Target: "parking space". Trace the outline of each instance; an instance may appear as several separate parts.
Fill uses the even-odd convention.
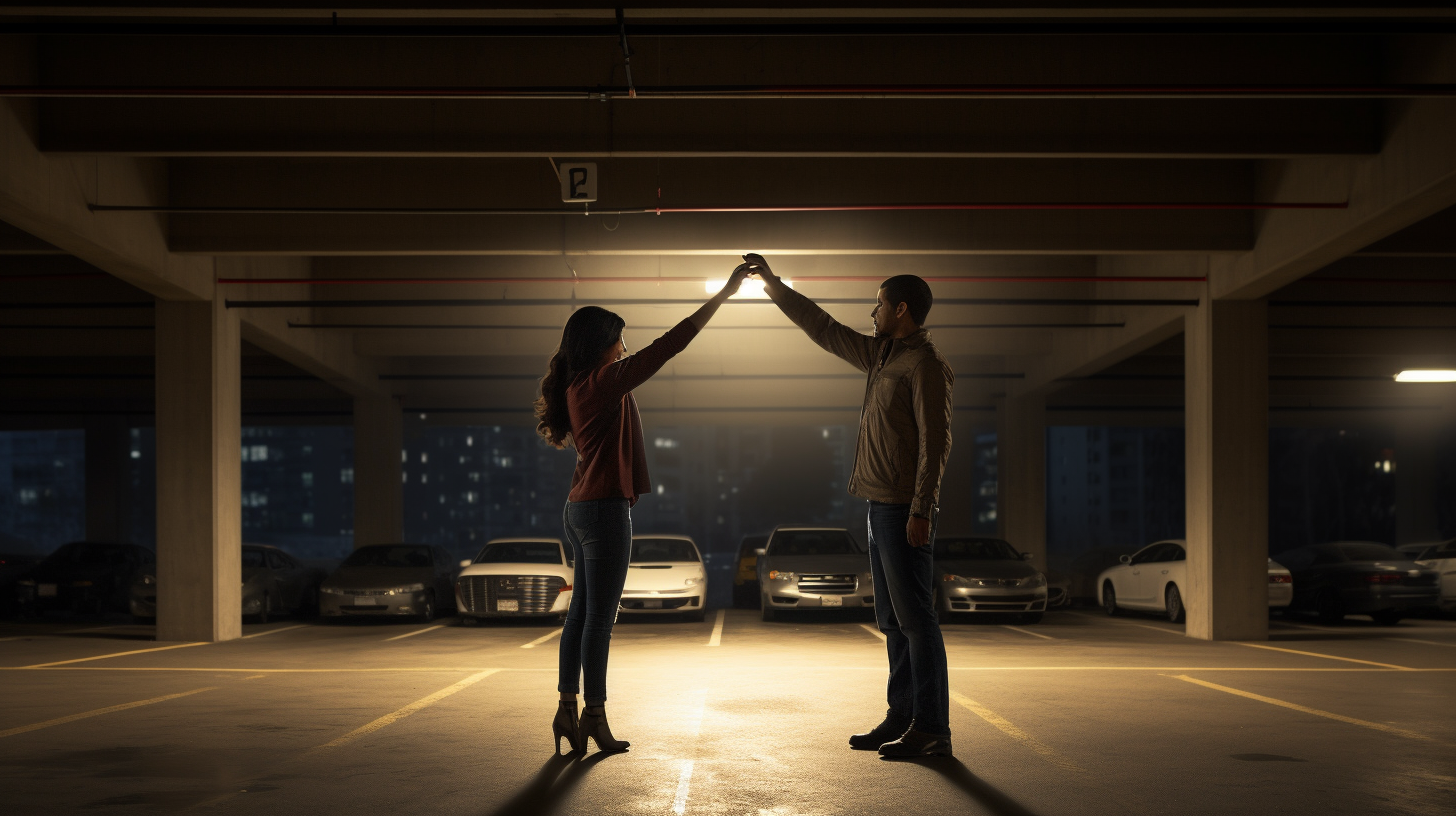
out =
[[[33,624],[0,628],[0,664],[0,775],[19,810],[347,814],[419,810],[469,813],[875,813],[910,800],[926,813],[1164,813],[1173,801],[1187,813],[1448,813],[1456,804],[1456,722],[1456,629],[1443,620],[1325,632],[1277,624],[1266,643],[1210,643],[1183,638],[1164,621],[1056,611],[1034,626],[992,621],[946,623],[956,759],[899,765],[847,749],[848,734],[874,723],[883,710],[884,647],[871,622],[858,615],[808,615],[770,624],[749,611],[729,610],[700,622],[629,620],[613,636],[610,712],[616,733],[634,743],[626,755],[553,760],[549,749],[557,654],[554,625],[326,624],[306,620],[247,626],[243,640],[204,646],[128,641],[107,630],[76,634],[77,626]]]

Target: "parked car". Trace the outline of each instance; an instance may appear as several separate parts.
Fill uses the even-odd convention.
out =
[[[733,589],[733,603],[735,607],[751,607],[760,598],[757,568],[757,551],[765,547],[769,538],[766,535],[743,536],[738,551]]]
[[[454,580],[458,568],[453,557],[440,546],[401,543],[364,546],[354,550],[322,584],[319,597],[320,612],[325,618],[367,615],[412,616],[426,622],[434,619],[442,602],[453,603],[455,596]]]
[[[982,537],[938,537],[934,544],[934,598],[937,611],[946,614],[955,612],[976,613],[1019,613],[1021,622],[1035,623],[1041,620],[1048,603],[1048,587],[1045,575],[1029,563],[1031,554],[1022,554],[1004,540]]]
[[[8,617],[17,611],[17,593],[19,580],[23,578],[42,560],[39,555],[27,552],[0,552],[0,617]]]
[[[155,556],[150,549],[131,544],[81,541],[64,544],[34,566],[26,576],[17,581],[17,605],[22,612],[35,614],[50,610],[101,613],[126,610],[130,585],[144,573],[154,570]]]
[[[321,568],[307,565],[281,549],[272,545],[244,544],[241,549],[242,583],[241,614],[257,616],[259,623],[266,623],[276,614],[309,612],[316,608],[320,586],[327,573]],[[157,586],[155,569],[141,575],[131,586],[129,604],[131,613],[138,622],[149,623],[156,620]]]
[[[1445,611],[1456,610],[1456,538],[1452,540],[1429,546],[1414,558],[1422,567],[1437,571],[1440,590],[1440,607]]]
[[[773,621],[780,612],[797,609],[842,608],[872,608],[875,600],[868,553],[861,549],[846,529],[792,526],[780,526],[772,532],[764,549],[758,551],[757,569],[760,588],[760,609],[764,621]]]
[[[633,535],[629,566],[619,609],[623,614],[681,614],[690,620],[703,621],[706,605],[707,577],[700,552],[691,537],[677,535]]]
[[[488,541],[473,559],[460,562],[462,569],[455,583],[457,609],[462,623],[474,625],[485,617],[563,617],[569,607],[573,589],[572,583],[574,566],[571,552],[556,538],[501,538]]]
[[[1184,591],[1186,584],[1186,540],[1170,539],[1151,544],[1131,555],[1122,555],[1120,564],[1104,570],[1098,577],[1098,602],[1110,616],[1124,610],[1162,613],[1172,622],[1182,622],[1185,616]],[[1288,606],[1290,595],[1289,571],[1269,558],[1267,567],[1268,583],[1268,606],[1273,609]]]
[[[1377,542],[1341,541],[1298,548],[1281,553],[1281,560],[1293,575],[1293,598],[1289,609],[1315,612],[1323,624],[1338,624],[1347,614],[1368,614],[1378,625],[1393,625],[1412,612],[1433,609],[1439,605],[1441,589],[1437,570],[1424,567],[1392,547]]]

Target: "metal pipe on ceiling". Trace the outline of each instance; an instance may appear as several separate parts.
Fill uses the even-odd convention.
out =
[[[989,202],[758,206],[754,207],[646,207],[605,209],[527,208],[333,207],[142,205],[116,205],[90,204],[89,209],[94,212],[221,215],[342,215],[365,216],[597,216],[698,214],[848,212],[999,211],[1042,211],[1275,210],[1341,210],[1349,208],[1349,201],[1326,202]]]
[[[459,277],[437,278],[221,278],[216,281],[219,285],[356,285],[371,286],[478,284],[501,285],[509,284],[652,283],[678,283],[701,284],[711,279],[702,277],[671,276],[667,277],[633,276],[593,277],[562,277]],[[935,283],[1200,283],[1208,280],[1203,276],[924,276],[925,281]],[[794,278],[794,283],[837,282],[881,282],[884,276],[845,275],[841,276],[818,276]]]
[[[573,298],[542,299],[501,299],[372,299],[225,300],[225,308],[254,308],[261,309],[310,307],[315,308],[409,308],[553,306],[576,307],[584,304]],[[1197,299],[1109,299],[1087,298],[1054,299],[1042,298],[939,298],[936,303],[944,305],[1011,306],[1179,306],[1196,307],[1201,302]],[[703,299],[667,299],[619,298],[615,299],[593,299],[591,304],[609,306],[701,305]],[[835,305],[866,305],[865,298],[817,298],[816,303]],[[729,300],[728,304],[745,305],[773,305],[768,299],[758,300]]]

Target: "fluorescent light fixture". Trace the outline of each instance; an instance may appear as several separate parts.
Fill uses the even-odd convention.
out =
[[[1395,376],[1395,382],[1412,383],[1445,383],[1456,382],[1456,370],[1405,370]]]
[[[755,279],[746,279],[741,284],[738,292],[732,297],[737,298],[751,298],[764,299],[768,297],[765,291],[763,281]],[[727,279],[707,279],[705,283],[705,291],[709,294],[716,294],[727,284]],[[793,281],[781,278],[782,282],[790,288],[794,288]]]

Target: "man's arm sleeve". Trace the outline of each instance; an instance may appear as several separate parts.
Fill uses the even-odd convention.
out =
[[[951,430],[953,373],[943,361],[932,357],[922,362],[912,380],[912,396],[919,438],[918,461],[914,495],[911,505],[911,514],[929,518],[937,505],[940,484],[949,456],[951,445]]]
[[[859,333],[835,320],[809,298],[784,286],[776,294],[770,289],[769,294],[786,316],[803,330],[810,339],[822,348],[848,362],[863,372],[868,372],[876,362],[874,353],[875,343],[873,338]]]

